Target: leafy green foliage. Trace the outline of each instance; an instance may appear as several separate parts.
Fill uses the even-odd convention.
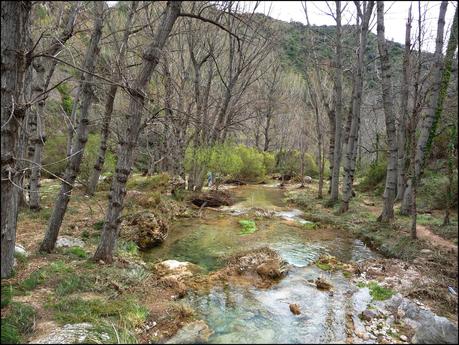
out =
[[[127,184],[127,188],[144,192],[164,192],[169,185],[170,177],[167,173],[161,173],[156,175],[150,176],[133,176],[128,180]]]
[[[288,151],[278,152],[276,156],[277,163],[277,169],[280,173],[289,175],[298,176],[301,174],[301,154],[297,149],[292,151]],[[318,177],[319,171],[314,159],[309,153],[305,153],[304,158],[304,176]]]
[[[431,209],[444,209],[446,206],[446,197],[448,182],[449,184],[448,177],[444,175],[446,174],[429,171],[427,171],[421,181],[418,191],[418,207],[421,209],[433,210]],[[456,170],[453,177],[452,204],[453,207],[457,207],[458,203],[458,175]]]
[[[251,220],[240,220],[239,223],[240,224],[242,228],[239,234],[242,235],[251,234],[255,232],[256,230],[256,226],[255,221]]]
[[[387,162],[384,158],[376,163],[372,163],[367,170],[363,173],[363,179],[358,186],[358,190],[363,191],[367,191],[375,189],[379,185],[383,184],[385,180],[387,167]]]
[[[242,145],[238,145],[236,149],[237,154],[240,158],[242,162],[241,168],[236,175],[237,177],[250,180],[253,180],[259,177],[264,177],[266,173],[266,168],[264,164],[265,159],[265,155],[254,148],[250,148]]]
[[[375,282],[369,282],[368,285],[367,285],[370,291],[370,295],[372,296],[373,300],[380,301],[388,299],[394,294],[394,291],[389,288],[385,288],[379,285]]]
[[[51,135],[48,138],[44,146],[43,161],[45,168],[55,175],[62,176],[67,166],[68,160],[66,160],[67,138],[65,135]],[[100,139],[100,134],[89,134],[84,153],[83,160],[81,164],[79,178],[83,181],[87,181],[91,174],[98,154]],[[107,150],[103,169],[102,173],[113,172],[116,164],[115,155],[109,150]],[[43,174],[48,177],[52,177],[52,175],[43,170]]]

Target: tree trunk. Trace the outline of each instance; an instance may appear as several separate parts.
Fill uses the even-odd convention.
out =
[[[127,114],[127,122],[126,131],[119,144],[118,157],[115,173],[111,187],[109,202],[105,223],[102,232],[100,242],[94,256],[94,260],[102,260],[106,262],[112,262],[119,228],[121,222],[120,217],[126,192],[126,185],[134,160],[134,151],[137,144],[138,137],[141,126],[141,120],[145,98],[145,91],[152,74],[158,63],[163,49],[174,24],[180,12],[181,2],[175,2],[169,1],[164,15],[157,32],[152,42],[146,49],[142,58],[143,60],[141,70],[134,84]]]
[[[453,186],[453,172],[455,153],[455,144],[457,141],[457,132],[456,125],[450,129],[450,141],[448,147],[448,160],[447,164],[448,170],[448,182],[446,194],[446,203],[445,214],[443,222],[443,226],[450,225],[450,211],[452,204],[453,196],[452,192]]]
[[[412,20],[411,11],[411,5],[410,7],[406,26],[405,43],[405,47],[403,65],[403,77],[401,89],[401,109],[398,130],[398,155],[397,178],[397,193],[396,200],[402,200],[406,185],[406,154],[407,150],[406,143],[406,137],[408,134],[406,129],[408,114],[408,107],[409,89],[411,77],[410,72],[411,42],[411,24]]]
[[[333,204],[338,200],[339,180],[339,175],[341,163],[342,135],[342,70],[341,61],[342,57],[341,26],[341,1],[336,1],[336,45],[335,75],[335,88],[336,92],[335,97],[336,97],[335,108],[335,129],[334,138],[333,165],[331,180],[331,189],[330,200]]]
[[[110,125],[113,109],[115,99],[118,88],[116,84],[110,85],[110,88],[107,97],[103,119],[103,122],[101,130],[101,143],[100,141],[98,156],[88,183],[87,190],[87,195],[94,195],[104,164],[107,147],[110,131]],[[117,60],[117,64],[120,70],[118,72],[115,81],[119,81],[121,78],[121,69],[124,64],[125,57],[129,36],[129,32],[131,28],[134,15],[138,4],[137,0],[131,3],[131,8],[125,25],[123,38]]]
[[[349,203],[352,196],[352,185],[354,177],[356,153],[356,145],[358,138],[358,133],[360,121],[360,114],[362,98],[363,78],[363,73],[365,52],[367,44],[367,40],[369,28],[369,23],[374,5],[374,1],[368,1],[364,10],[364,13],[360,15],[362,18],[362,25],[360,35],[360,41],[357,65],[357,72],[355,76],[355,87],[352,100],[352,120],[350,129],[348,142],[346,146],[346,151],[344,165],[343,194],[340,212],[346,212],[349,208]],[[360,12],[359,4],[358,6],[358,11]]]
[[[445,67],[449,64],[449,71],[444,76],[444,81],[442,81],[443,59],[442,48],[443,50],[443,40],[445,21],[445,15],[448,3],[447,1],[442,1],[440,8],[437,31],[436,46],[434,56],[434,64],[432,68],[433,81],[432,84],[432,91],[428,109],[420,130],[419,137],[416,146],[416,151],[415,160],[410,163],[414,165],[415,178],[419,182],[430,146],[431,140],[429,140],[433,135],[435,118],[441,114],[443,102],[446,92],[440,97],[441,89],[447,87],[450,77],[451,63],[445,59]],[[400,213],[406,214],[408,209],[411,209],[409,202],[414,199],[410,195],[412,192],[412,188],[415,184],[411,182],[411,188],[407,187],[405,191]],[[454,50],[447,58],[452,59],[454,54]],[[453,39],[455,35],[453,33]]]
[[[98,45],[102,34],[104,2],[94,2],[95,12],[94,28],[86,55],[84,70],[88,71],[87,75],[82,80],[83,84],[80,84],[80,87],[82,100],[79,123],[76,132],[76,139],[72,146],[73,155],[70,157],[68,165],[65,171],[64,179],[54,207],[44,239],[40,247],[40,251],[47,252],[51,252],[54,248],[58,235],[60,227],[62,223],[76,178],[79,172],[89,131],[89,112],[93,97],[93,92],[92,81],[99,51]]]
[[[18,210],[17,193],[15,189],[20,177],[17,170],[17,143],[19,132],[26,111],[24,99],[24,81],[28,63],[26,57],[29,32],[29,17],[32,3],[28,1],[1,1],[1,63],[2,67],[1,78],[1,279],[11,276],[13,265]]]
[[[377,220],[384,222],[390,222],[394,217],[394,212],[393,207],[396,194],[397,180],[397,147],[396,127],[395,123],[396,119],[393,108],[393,97],[391,77],[391,70],[385,37],[384,16],[384,5],[383,1],[377,1],[377,34],[378,46],[380,57],[382,77],[381,81],[382,89],[383,106],[385,115],[386,131],[389,149],[389,158],[387,167],[385,188],[384,193],[384,202],[383,211]]]

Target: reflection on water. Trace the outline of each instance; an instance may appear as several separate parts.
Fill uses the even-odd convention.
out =
[[[158,260],[173,259],[195,263],[208,271],[215,270],[222,266],[222,257],[244,250],[267,246],[277,251],[293,268],[280,283],[267,290],[229,286],[222,287],[217,286],[208,294],[201,296],[194,294],[189,295],[184,302],[192,305],[197,311],[198,316],[206,321],[214,333],[209,339],[209,343],[325,343],[345,341],[345,314],[352,306],[352,299],[349,293],[350,287],[346,278],[339,272],[331,274],[308,265],[324,253],[335,256],[342,261],[356,261],[375,256],[362,242],[353,238],[343,231],[321,228],[307,229],[300,224],[307,221],[300,210],[286,208],[283,199],[283,193],[280,189],[261,186],[244,186],[233,189],[240,202],[221,211],[208,210],[203,219],[183,219],[172,225],[167,241],[160,247],[152,250],[145,255],[147,260]],[[257,232],[241,237],[239,220],[248,218],[247,209],[255,208],[273,211],[275,216],[271,218],[256,217]],[[314,279],[322,275],[334,285],[334,295],[318,290],[307,283],[307,279]],[[302,313],[297,317],[289,311],[289,303],[299,304]]]

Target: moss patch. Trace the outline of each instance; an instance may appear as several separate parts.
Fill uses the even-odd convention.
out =
[[[256,227],[255,221],[251,220],[240,220],[239,223],[240,224],[242,228],[239,234],[242,235],[251,234],[255,232],[257,230]]]

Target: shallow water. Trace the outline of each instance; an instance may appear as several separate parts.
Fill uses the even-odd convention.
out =
[[[239,201],[235,205],[216,211],[207,209],[202,219],[184,219],[176,222],[171,228],[166,242],[160,247],[152,250],[146,254],[146,259],[152,261],[171,259],[191,262],[200,266],[206,271],[216,270],[223,265],[223,257],[248,249],[267,246],[277,251],[293,267],[288,275],[270,289],[262,289],[232,286],[214,287],[209,294],[202,295],[190,294],[183,302],[195,308],[199,317],[205,320],[214,333],[209,339],[209,343],[316,343],[345,342],[345,314],[352,311],[353,299],[350,285],[347,279],[339,272],[331,274],[320,270],[314,266],[309,264],[323,254],[330,254],[345,262],[366,259],[376,255],[360,241],[353,238],[343,231],[321,228],[310,229],[303,225],[310,222],[304,218],[301,210],[288,208],[283,199],[283,191],[270,186],[258,185],[256,186],[243,186],[232,189]],[[308,284],[307,279],[314,279],[322,275],[334,285],[333,296]],[[243,219],[255,219],[257,231],[249,235],[239,235],[241,228],[238,222]],[[295,317],[289,310],[289,303],[299,304],[302,314]],[[271,217],[253,217],[253,209],[271,211]]]

